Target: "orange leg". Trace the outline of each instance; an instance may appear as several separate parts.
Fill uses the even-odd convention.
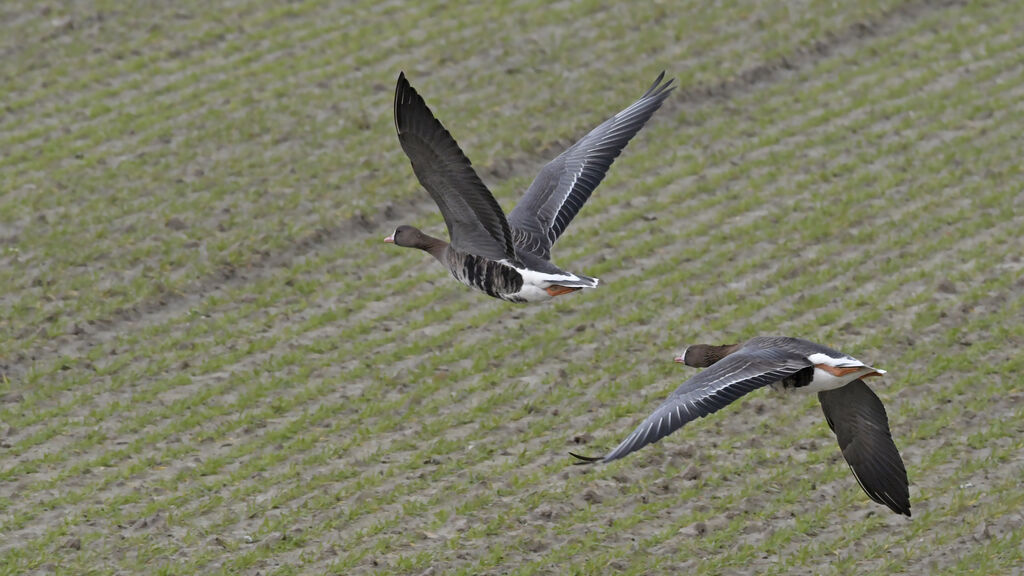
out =
[[[837,377],[841,377],[846,375],[863,369],[863,367],[847,367],[843,368],[830,366],[823,363],[821,364],[816,364],[815,367],[819,368]]]
[[[552,285],[544,289],[549,295],[553,297],[577,291],[581,289],[580,287],[568,287],[556,285]]]

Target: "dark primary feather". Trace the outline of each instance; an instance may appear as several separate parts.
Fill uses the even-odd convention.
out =
[[[753,390],[791,376],[811,365],[803,355],[785,350],[743,347],[686,381],[678,388],[619,445],[600,460],[607,462],[623,457],[674,432],[690,421],[712,414]]]
[[[401,73],[396,86],[394,110],[396,128],[401,145],[411,162],[417,178],[439,207],[448,228],[452,247],[463,252],[497,260],[516,258],[510,227],[500,206],[473,169],[471,164],[451,135],[433,115],[421,97]]]
[[[508,216],[519,246],[544,258],[550,258],[550,249],[603,179],[614,160],[661,105],[671,90],[672,79],[663,83],[663,71],[644,95],[634,103],[594,129],[543,168],[519,203]]]
[[[900,514],[911,516],[907,474],[902,459],[892,438],[884,405],[874,392],[861,380],[857,380],[841,388],[820,392],[818,396],[828,424],[835,434],[844,457],[861,487],[870,498]]]

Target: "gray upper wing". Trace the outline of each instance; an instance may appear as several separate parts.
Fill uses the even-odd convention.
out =
[[[857,380],[841,388],[820,392],[818,396],[828,424],[835,434],[844,457],[861,487],[870,498],[900,514],[911,516],[907,473],[901,457],[891,435],[884,405],[874,392],[861,380]]]
[[[663,83],[663,71],[644,95],[634,103],[594,129],[543,168],[518,204],[509,215],[509,221],[517,236],[518,245],[544,258],[550,258],[550,248],[560,236],[605,176],[613,161],[661,105],[671,90],[672,79]]]
[[[606,462],[621,458],[672,433],[691,421],[718,411],[744,395],[756,389],[793,375],[813,365],[803,356],[782,350],[741,348],[683,383],[617,447],[601,459]]]
[[[411,162],[416,176],[438,206],[446,222],[452,245],[455,249],[495,260],[516,258],[509,224],[500,206],[473,169],[471,164],[451,135],[435,117],[420,96],[401,73],[397,82],[394,106],[395,123],[401,145]]]

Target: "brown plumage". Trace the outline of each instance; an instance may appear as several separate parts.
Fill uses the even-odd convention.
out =
[[[425,234],[410,226],[401,226],[386,241],[427,251],[444,264],[458,281],[494,297],[513,302],[540,302],[584,288],[596,288],[598,279],[565,271],[551,261],[551,249],[602,180],[616,158],[662,104],[672,90],[672,80],[665,81],[663,72],[638,100],[596,127],[543,168],[515,208],[507,215],[476,173],[471,163],[450,133],[433,114],[423,98],[411,85],[403,73],[399,75],[395,90],[394,119],[399,141],[411,164],[416,177],[437,205],[448,230],[450,243]]]
[[[755,389],[766,386],[817,392],[828,424],[835,433],[843,455],[864,492],[873,500],[887,506],[896,513],[911,516],[907,474],[898,450],[892,439],[887,416],[883,404],[861,378],[885,373],[834,349],[802,339],[783,337],[755,337],[741,344],[689,346],[676,360],[689,366],[707,368],[683,383],[617,447],[602,457],[574,456],[585,462],[610,462],[662,439],[692,420],[710,415]]]

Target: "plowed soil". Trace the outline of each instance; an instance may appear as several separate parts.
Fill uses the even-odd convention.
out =
[[[672,3],[517,2],[469,7],[430,2],[154,3],[14,2],[0,6],[0,574],[661,574],[1020,574],[1024,562],[1024,173],[1024,4],[1017,2]],[[493,300],[456,283],[427,255],[380,242],[402,222],[444,237],[442,216],[418,184],[394,134],[391,98],[403,69],[509,211],[544,163],[639,96],[662,69],[680,86],[620,158],[553,251],[557,265],[602,280],[602,286],[529,307]],[[573,466],[569,451],[597,455],[612,447],[693,371],[671,361],[686,344],[734,342],[757,334],[785,334],[825,342],[889,372],[870,382],[884,402],[911,479],[912,519],[871,502],[856,485],[813,397],[759,391],[610,466]]]

